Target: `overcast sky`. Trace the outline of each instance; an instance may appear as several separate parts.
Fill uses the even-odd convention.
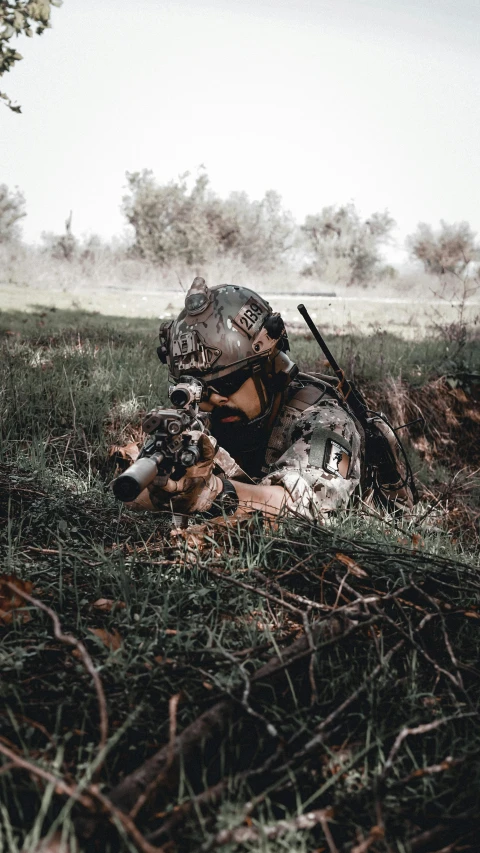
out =
[[[453,222],[465,219],[480,233],[480,2],[474,0],[213,0],[65,0],[62,8],[53,10],[53,28],[39,38],[17,40],[25,59],[3,78],[1,88],[22,105],[22,116],[0,107],[0,181],[20,188],[26,196],[28,215],[23,228],[26,240],[38,240],[42,230],[62,231],[67,214],[73,209],[73,231],[111,236],[125,229],[120,207],[126,172],[150,168],[162,183],[204,163],[215,191],[224,196],[233,190],[245,190],[254,199],[273,187],[298,220],[326,205],[354,201],[364,215],[387,207],[397,222],[397,244],[423,220],[437,225],[441,218]]]

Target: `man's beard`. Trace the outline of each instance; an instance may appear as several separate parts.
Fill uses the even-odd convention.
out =
[[[214,408],[210,416],[210,428],[213,436],[216,438],[220,445],[230,452],[241,444],[243,444],[242,439],[248,431],[249,420],[245,413],[240,409],[228,406],[220,406]],[[238,419],[234,421],[223,422],[225,418],[229,418],[235,417]]]
[[[222,406],[213,408],[210,417],[210,429],[212,434],[217,440],[220,446],[226,450],[251,477],[259,477],[265,454],[266,434],[262,423],[253,424],[243,411],[229,406]],[[222,422],[225,418],[237,416],[239,420],[231,421],[226,423]]]

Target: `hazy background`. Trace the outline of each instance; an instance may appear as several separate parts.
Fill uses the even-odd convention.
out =
[[[204,163],[214,191],[223,196],[234,190],[244,190],[257,199],[270,187],[281,193],[285,205],[299,220],[327,205],[354,201],[363,216],[387,207],[398,224],[388,255],[398,262],[404,258],[403,239],[421,219],[428,222],[468,220],[475,231],[480,231],[480,51],[480,5],[474,0],[368,0],[278,0],[194,2],[190,0],[65,0],[63,7],[52,11],[53,28],[41,37],[16,41],[24,59],[5,78],[3,88],[22,105],[22,116],[2,109],[0,136],[1,181],[24,192],[28,215],[23,222],[24,239],[36,242],[43,230],[60,232],[70,209],[76,234],[95,232],[108,238],[126,228],[120,209],[126,172],[150,168],[161,183]]]

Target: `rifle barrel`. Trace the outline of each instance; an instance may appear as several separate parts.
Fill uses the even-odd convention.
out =
[[[136,461],[122,474],[112,482],[112,489],[116,498],[123,502],[129,502],[135,500],[139,495],[152,481],[158,475],[158,466],[164,458],[162,453],[158,452],[149,457],[141,457]]]

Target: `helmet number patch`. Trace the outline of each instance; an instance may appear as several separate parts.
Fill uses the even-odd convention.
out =
[[[253,297],[250,297],[246,303],[242,307],[232,322],[239,329],[248,335],[250,339],[253,335],[253,330],[256,325],[258,320],[264,315],[264,309],[257,303]]]

